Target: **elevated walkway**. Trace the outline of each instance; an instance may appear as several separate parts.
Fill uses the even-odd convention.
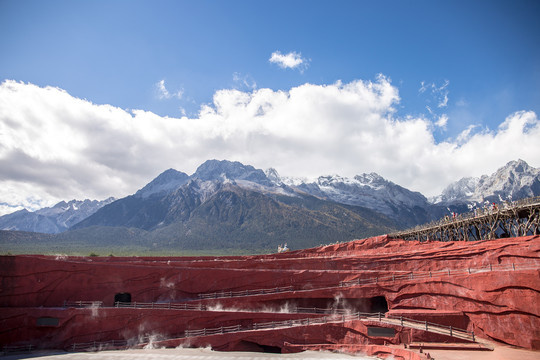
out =
[[[427,241],[431,240],[438,241],[469,241],[495,239],[499,237],[516,237],[540,234],[540,196],[538,196],[509,203],[493,204],[481,209],[451,217],[447,216],[443,219],[402,231],[388,234],[389,237],[396,239]]]

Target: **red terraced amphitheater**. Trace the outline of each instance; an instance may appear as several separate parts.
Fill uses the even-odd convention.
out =
[[[229,351],[293,352],[321,349],[361,352],[382,357],[392,355],[397,359],[426,359],[430,348],[490,350],[491,344],[502,343],[532,350],[540,350],[540,236],[535,236],[472,242],[419,242],[398,240],[382,236],[352,242],[272,255],[232,257],[161,258],[135,257],[64,257],[25,255],[0,257],[2,280],[0,292],[1,345],[6,349],[32,348],[78,350],[93,348],[118,348],[143,346],[150,341],[157,346],[211,346],[214,350]]]

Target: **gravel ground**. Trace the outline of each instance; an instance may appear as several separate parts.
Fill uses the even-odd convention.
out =
[[[275,360],[280,359],[284,360],[291,359],[313,360],[356,359],[354,360],[372,359],[377,359],[373,357],[363,357],[337,353],[308,351],[300,353],[288,354],[276,354],[244,352],[218,352],[207,349],[150,349],[148,350],[135,350],[113,351],[90,352],[80,353],[62,353],[56,352],[24,354],[16,354],[0,357],[1,360],[29,359],[58,360],[134,360],[226,360],[231,360],[235,359],[248,360]]]

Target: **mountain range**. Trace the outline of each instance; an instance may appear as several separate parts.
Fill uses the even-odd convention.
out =
[[[349,179],[338,175],[324,176],[311,180],[281,177],[275,169],[261,170],[238,162],[211,160],[204,162],[191,176],[173,169],[167,170],[132,195],[116,200],[112,198],[102,201],[79,201],[61,202],[53,207],[31,212],[23,210],[0,217],[0,229],[9,230],[0,232],[0,241],[16,242],[19,238],[30,243],[32,236],[27,233],[16,236],[17,231],[54,234],[42,238],[45,243],[58,244],[135,245],[150,249],[251,249],[255,251],[273,250],[278,244],[288,242],[290,248],[296,249],[381,234],[413,226],[442,217],[450,211],[461,212],[484,203],[540,195],[540,169],[535,169],[522,160],[512,161],[492,174],[476,178],[464,178],[448,186],[439,196],[429,199],[420,193],[411,191],[385,179],[376,173],[362,174]]]
[[[102,201],[92,200],[85,199],[84,201],[72,200],[68,202],[62,201],[53,206],[40,209],[34,212],[30,212],[24,209],[0,217],[0,229],[5,230],[15,230],[44,233],[58,233],[66,231],[72,226],[83,220],[94,213],[102,207],[111,203],[116,199],[112,197]]]

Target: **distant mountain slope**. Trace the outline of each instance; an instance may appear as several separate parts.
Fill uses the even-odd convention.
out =
[[[443,217],[451,211],[464,212],[475,204],[540,195],[540,170],[531,167],[521,160],[511,162],[490,176],[485,175],[479,178],[464,178],[448,186],[439,197],[428,200],[420,193],[408,190],[374,173],[362,174],[349,179],[338,175],[324,176],[311,180],[281,177],[274,168],[264,171],[238,162],[210,160],[200,165],[191,176],[173,169],[166,170],[134,194],[115,201],[111,199],[99,204],[91,202],[62,202],[53,207],[30,213],[25,210],[0,217],[0,223],[5,229],[44,232],[65,232],[51,237],[35,237],[43,247],[45,243],[54,244],[59,248],[73,246],[135,246],[139,249],[190,249],[194,250],[229,249],[251,251],[273,250],[280,243],[288,242],[290,248],[296,249],[392,232]],[[0,235],[11,242],[19,236],[25,244],[31,242],[29,233],[7,234]],[[90,209],[90,204],[99,205],[99,209],[84,213],[81,209]],[[63,231],[70,225],[70,231]]]
[[[388,232],[395,227],[395,223],[390,219],[368,209],[329,202],[310,196],[294,197],[264,194],[232,184],[227,184],[194,209],[185,221],[173,221],[168,224],[158,228],[149,234],[155,244],[165,241],[176,241],[180,246],[191,249],[200,248],[242,248],[275,249],[279,243],[288,243],[291,248],[298,249],[331,242],[349,240]]]
[[[540,195],[540,170],[529,166],[524,160],[510,161],[505,166],[500,168],[493,174],[489,176],[485,175],[479,178],[464,178],[448,186],[439,197],[432,199],[434,203],[442,205],[455,205],[464,204],[477,205],[486,202],[500,202],[504,200],[515,200]]]
[[[114,201],[114,197],[102,201],[92,200],[86,200],[82,201],[74,200],[67,202],[63,201],[50,208],[44,208],[31,213],[25,209],[0,217],[0,229],[54,234],[62,232],[91,215],[104,206]]]
[[[263,171],[236,162],[220,161],[208,161],[200,166],[187,182],[177,188],[164,186],[175,190],[159,192],[145,197],[140,195],[143,191],[116,201],[104,207],[72,228],[80,236],[84,236],[85,228],[95,232],[96,227],[136,228],[146,231],[140,238],[156,247],[178,247],[191,249],[218,248],[241,248],[274,249],[279,241],[286,242],[293,248],[318,245],[322,242],[329,242],[385,233],[397,227],[396,222],[372,210],[321,199],[270,180]],[[162,173],[156,180],[165,178]],[[62,237],[71,236],[66,232]]]
[[[186,183],[189,179],[189,176],[186,174],[173,169],[168,169],[162,173],[157,177],[141,189],[137,191],[135,195],[136,197],[147,198],[153,196],[158,196],[175,190]]]
[[[151,230],[160,225],[167,224],[178,220],[185,221],[190,217],[192,211],[227,184],[232,184],[264,193],[284,193],[283,188],[275,184],[267,178],[263,171],[237,162],[210,160],[200,166],[191,177],[173,170],[167,170],[135,194],[116,201],[103,208],[74,226],[73,229],[78,229],[90,226],[123,226]]]
[[[411,226],[431,220],[428,210],[430,206],[429,202],[422,194],[408,190],[374,173],[358,175],[351,179],[337,175],[329,176],[322,176],[312,182],[300,179],[280,179],[275,169],[271,169],[266,172],[271,174],[274,182],[288,184],[292,188],[320,198],[343,204],[365,207],[385,215],[395,220],[397,224],[404,227]]]

